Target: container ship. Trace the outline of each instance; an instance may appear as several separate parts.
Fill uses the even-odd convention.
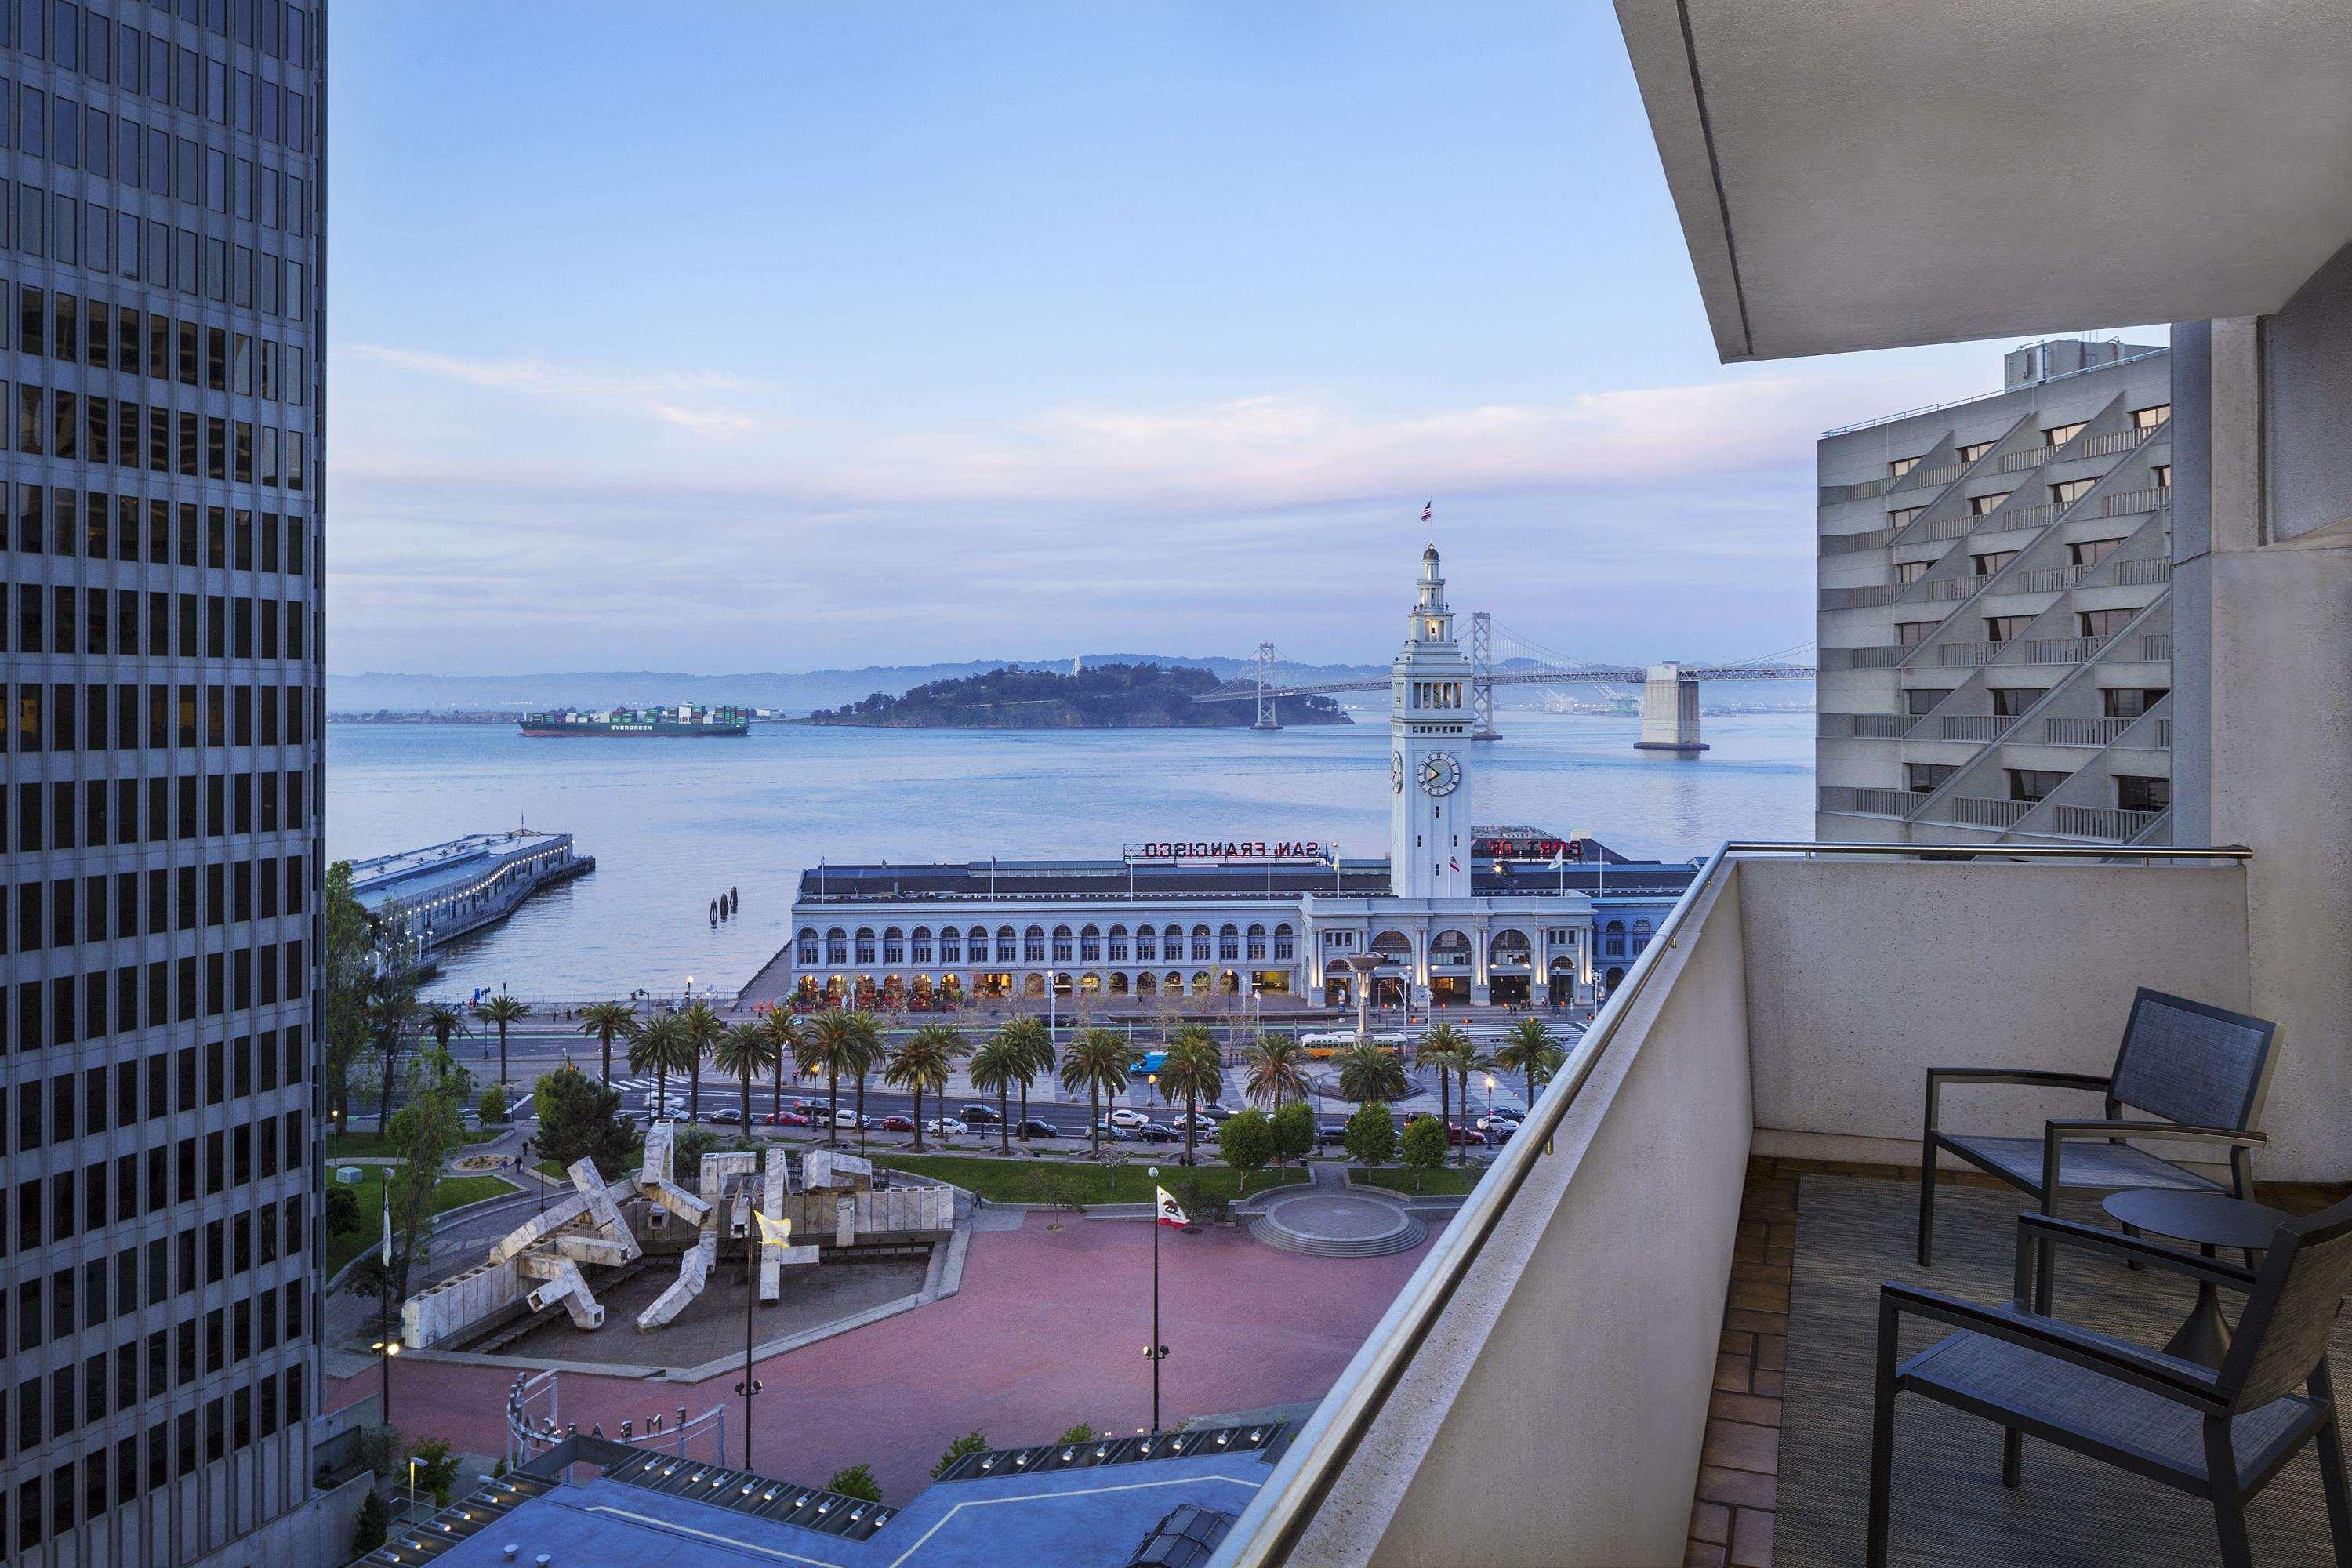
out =
[[[641,710],[626,708],[595,711],[564,710],[526,714],[519,723],[524,737],[648,736],[653,737],[740,737],[748,734],[751,711],[732,706],[710,707],[679,705]]]

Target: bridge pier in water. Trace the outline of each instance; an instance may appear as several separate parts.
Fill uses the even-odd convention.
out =
[[[1672,661],[1652,665],[1647,670],[1642,712],[1641,738],[1635,742],[1636,749],[1670,752],[1688,755],[1708,749],[1701,735],[1698,674]]]

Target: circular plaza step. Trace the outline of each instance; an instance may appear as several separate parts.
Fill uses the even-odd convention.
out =
[[[1400,1252],[1418,1245],[1427,1235],[1427,1226],[1396,1200],[1359,1190],[1315,1190],[1274,1197],[1249,1229],[1261,1243],[1284,1250],[1318,1258],[1368,1258]]]

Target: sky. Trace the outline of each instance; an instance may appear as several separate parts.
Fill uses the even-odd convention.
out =
[[[349,0],[333,16],[331,100],[329,663],[335,671],[762,670],[1118,651],[1248,656],[1262,638],[1305,661],[1386,659],[1399,639],[1421,544],[1435,537],[1456,611],[1485,609],[1519,639],[1580,658],[1736,659],[1805,644],[1812,632],[1812,442],[1822,427],[1997,387],[2000,343],[1732,367],[1718,364],[1612,9],[1601,4],[1224,2],[642,5],[641,0]]]

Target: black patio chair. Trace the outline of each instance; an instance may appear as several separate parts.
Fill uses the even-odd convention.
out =
[[[2002,1485],[2020,1485],[2023,1436],[2030,1435],[2211,1501],[2224,1568],[2252,1568],[2244,1505],[2315,1437],[2335,1562],[2352,1568],[2352,1509],[2326,1341],[2352,1279],[2352,1200],[2280,1226],[2256,1271],[2075,1222],[2021,1214],[2012,1301],[1991,1308],[1890,1282],[1882,1287],[1868,1512],[1867,1568],[1885,1568],[1888,1546],[1895,1394],[1907,1390],[2003,1426]],[[2053,1244],[2071,1245],[2246,1293],[2239,1333],[2217,1371],[2036,1313],[2028,1308],[2029,1272],[2045,1274]],[[1956,1331],[1897,1366],[1899,1327],[1906,1314],[1952,1325]]]
[[[2272,1066],[2275,1024],[2142,987],[2136,994],[2113,1071],[2107,1077],[2032,1069],[1930,1068],[1927,1075],[1917,1248],[1919,1265],[1931,1266],[1937,1151],[1947,1152],[2033,1196],[2045,1215],[2053,1214],[2060,1192],[2155,1188],[2225,1191],[2244,1201],[2253,1198],[2252,1150],[2266,1140],[2254,1129]],[[2041,1139],[1948,1133],[1938,1127],[1940,1089],[1951,1083],[2063,1088],[2103,1093],[2105,1118],[2050,1121]],[[2228,1145],[2232,1183],[2227,1189],[2206,1176],[2133,1145],[2132,1139]],[[2033,1300],[2042,1310],[2049,1310],[2046,1270]],[[2126,1107],[2161,1120],[2124,1120]]]

